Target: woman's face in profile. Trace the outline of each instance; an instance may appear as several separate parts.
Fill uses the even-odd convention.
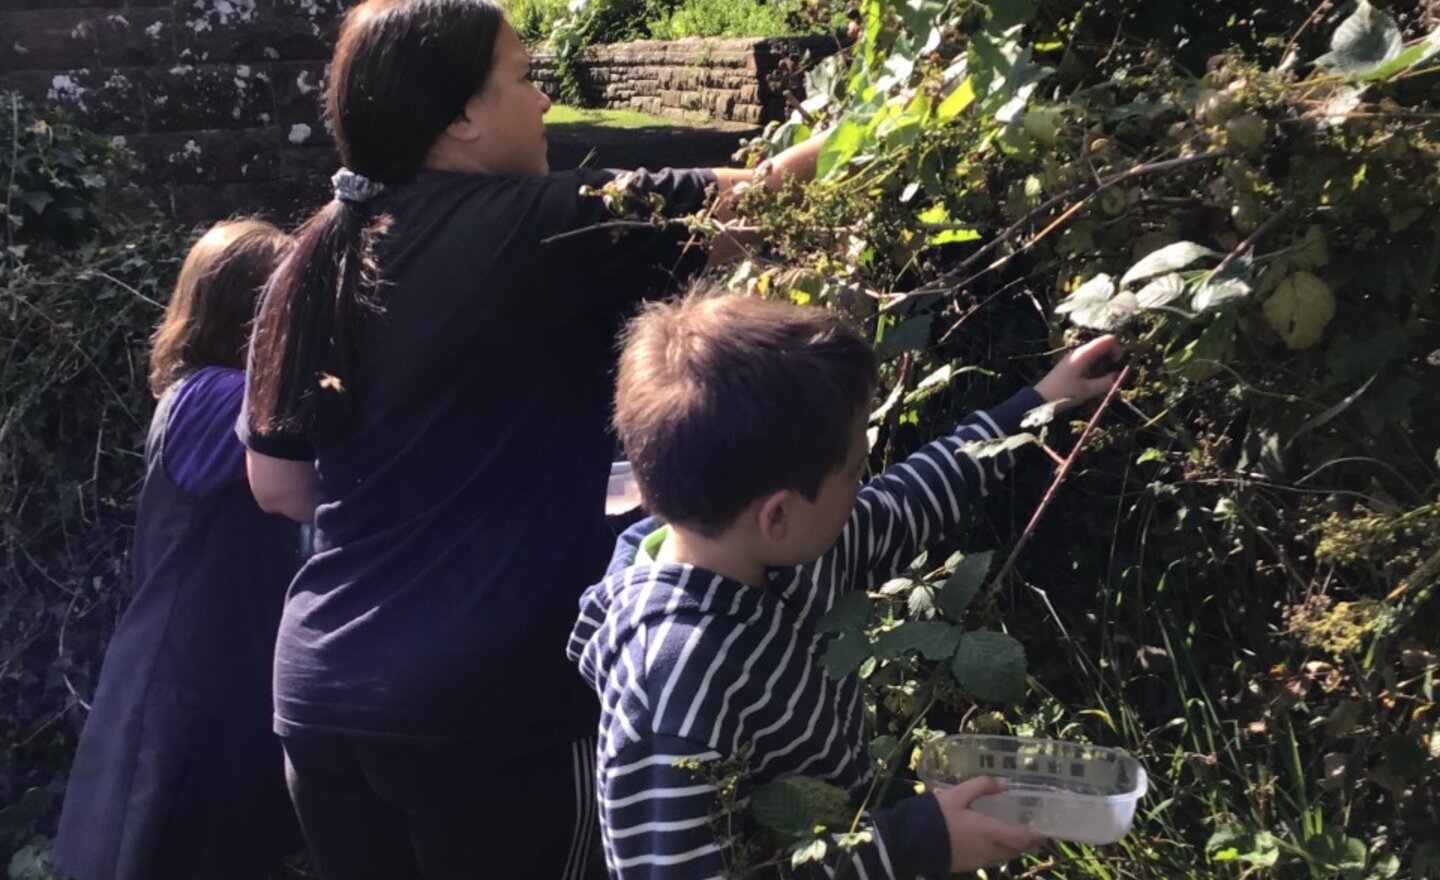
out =
[[[531,78],[531,63],[528,53],[513,28],[504,23],[496,39],[494,66],[484,88],[466,103],[463,113],[474,128],[475,137],[466,146],[476,166],[486,173],[504,176],[539,176],[548,173],[548,149],[543,117],[552,104]]]

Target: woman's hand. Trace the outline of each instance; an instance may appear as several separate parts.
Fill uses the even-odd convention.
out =
[[[1106,335],[1084,344],[1070,352],[1034,387],[1047,402],[1062,402],[1060,408],[1067,409],[1079,405],[1107,392],[1116,380],[1119,369],[1125,358],[1125,351],[1113,335]]]
[[[954,872],[966,872],[1011,861],[1025,852],[1042,846],[1048,839],[1023,827],[1000,821],[971,809],[971,804],[976,798],[1005,791],[1007,787],[1003,781],[986,777],[970,779],[955,787],[938,791],[934,794],[940,804],[950,840],[951,861],[950,870]]]

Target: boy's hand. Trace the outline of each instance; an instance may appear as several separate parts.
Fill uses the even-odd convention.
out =
[[[1060,408],[1065,409],[1076,406],[1103,394],[1114,384],[1119,369],[1125,358],[1124,350],[1114,336],[1106,335],[1091,341],[1069,352],[1034,388],[1048,402],[1064,400]]]
[[[971,804],[976,798],[1005,791],[1007,787],[1003,781],[987,777],[972,779],[952,788],[937,791],[935,795],[940,804],[949,835],[952,872],[970,871],[1011,861],[1027,851],[1043,845],[1048,839],[1021,826],[1005,823],[971,809]]]

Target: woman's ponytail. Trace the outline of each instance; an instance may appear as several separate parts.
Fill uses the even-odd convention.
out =
[[[483,88],[493,65],[494,45],[504,21],[500,7],[490,0],[366,0],[346,15],[332,60],[326,112],[345,168],[335,181],[338,196],[299,227],[296,247],[272,278],[255,324],[250,356],[249,405],[252,431],[300,434],[317,439],[342,428],[351,410],[357,363],[367,323],[381,309],[380,272],[374,253],[389,224],[383,200],[371,201],[377,190],[412,180],[446,127],[460,115],[467,100]]]

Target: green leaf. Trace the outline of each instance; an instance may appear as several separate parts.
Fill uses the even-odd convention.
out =
[[[1302,842],[1302,848],[1306,857],[1315,867],[1328,872],[1337,872],[1346,880],[1363,880],[1367,857],[1367,847],[1363,841],[1346,835],[1338,829],[1327,829],[1323,833],[1311,837]]]
[[[986,24],[987,29],[996,33],[1002,33],[1016,26],[1029,22],[1035,14],[1035,0],[990,0],[987,4],[989,11]]]
[[[1222,315],[1202,331],[1198,338],[1186,346],[1180,358],[1179,372],[1182,377],[1190,381],[1202,381],[1216,375],[1230,355],[1234,345],[1235,335],[1235,323],[1231,315]]]
[[[791,862],[792,868],[797,868],[809,862],[821,862],[825,858],[828,848],[827,840],[821,836],[807,842],[798,844],[791,850]]]
[[[959,645],[962,632],[957,626],[941,621],[907,621],[881,634],[875,642],[875,654],[882,659],[896,659],[911,651],[917,651],[927,659],[938,660],[951,656]]]
[[[1203,312],[1207,310],[1221,307],[1228,303],[1248,296],[1252,290],[1251,284],[1243,278],[1231,278],[1227,279],[1207,281],[1197,290],[1191,302],[1192,309],[1197,312]]]
[[[862,664],[873,655],[872,645],[863,632],[856,630],[843,632],[833,641],[827,647],[821,663],[827,674],[832,680],[839,681],[858,671]]]
[[[1316,65],[1333,74],[1354,77],[1360,77],[1374,73],[1403,52],[1403,37],[1393,17],[1374,7],[1366,0],[1360,0],[1355,12],[1339,25],[1331,41],[1331,51],[1316,60]]]
[[[1053,422],[1060,406],[1064,403],[1064,400],[1056,400],[1044,403],[1026,412],[1021,421],[1020,425],[1021,429],[1032,429],[1041,428]]]
[[[966,555],[960,561],[941,589],[936,602],[937,608],[954,621],[961,619],[966,612],[983,585],[992,563],[995,551],[984,551]]]
[[[942,125],[952,120],[973,103],[976,97],[973,78],[967,77],[941,101],[936,111],[936,121]]]
[[[870,138],[869,125],[870,119],[852,115],[846,118],[825,141],[817,160],[816,176],[820,179],[826,179],[844,173],[851,158],[855,156]]]
[[[43,214],[46,208],[55,201],[54,197],[50,192],[43,190],[25,191],[19,200],[38,215]]]
[[[853,630],[862,630],[870,625],[873,613],[873,603],[864,591],[856,590],[843,594],[826,614],[821,617],[817,624],[818,631],[824,633],[835,633]]]
[[[977,698],[1002,703],[1013,703],[1022,698],[1025,690],[1026,664],[1024,649],[1018,641],[1006,634],[989,630],[976,630],[964,634],[952,660],[951,668],[955,678],[962,688]]]
[[[883,765],[888,763],[900,755],[900,741],[894,736],[885,734],[874,737],[869,746],[869,752],[872,758]]]
[[[789,782],[792,777],[782,777],[760,786],[751,794],[750,810],[756,821],[763,826],[787,835],[808,833],[815,825],[810,807],[801,791]]]
[[[918,382],[914,390],[904,396],[903,402],[908,405],[925,399],[945,388],[957,376],[970,372],[979,372],[980,368],[972,366],[957,367],[947,364],[927,375]]]
[[[994,439],[970,442],[963,445],[962,452],[977,460],[985,459],[1016,450],[1025,446],[1039,442],[1038,438],[1033,434],[1027,432]]]
[[[937,246],[955,243],[960,243],[979,240],[982,236],[978,231],[971,229],[954,229],[950,230],[944,230],[929,236],[926,240],[928,245]]]
[[[1215,251],[1193,242],[1181,241],[1160,248],[1148,254],[1132,266],[1122,277],[1120,283],[1121,287],[1158,275],[1175,272],[1187,267],[1204,258],[1218,255]]]
[[[936,591],[933,587],[921,584],[914,589],[907,595],[907,609],[909,617],[913,619],[927,619],[933,617],[935,610],[935,601]]]
[[[887,354],[896,354],[906,351],[922,350],[928,346],[934,314],[927,312],[906,320],[894,327],[887,329],[880,341],[879,347]]]
[[[1166,306],[1184,294],[1186,287],[1182,278],[1177,272],[1162,276],[1152,281],[1140,290],[1136,295],[1138,306],[1142,309],[1154,309]]]
[[[928,33],[931,25],[945,10],[947,3],[943,0],[904,0],[893,5],[909,32],[918,36],[922,36]]]
[[[1217,862],[1236,861],[1247,864],[1267,867],[1275,865],[1280,855],[1279,845],[1274,835],[1265,830],[1251,831],[1236,825],[1225,825],[1217,829],[1206,843],[1205,850],[1210,859]]]
[[[1130,319],[1139,308],[1138,301],[1134,294],[1127,292],[1115,295],[1116,286],[1110,275],[1101,273],[1083,284],[1058,304],[1055,309],[1056,315],[1067,315],[1076,326],[1106,331],[1116,329]]]

